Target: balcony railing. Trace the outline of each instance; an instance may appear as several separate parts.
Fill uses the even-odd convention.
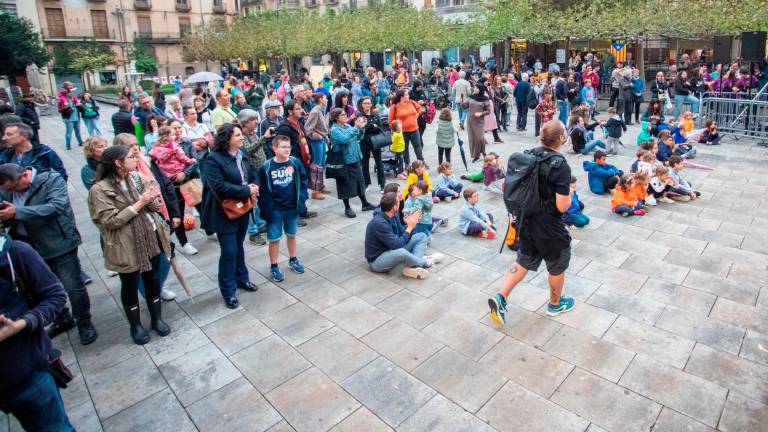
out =
[[[182,39],[182,33],[163,33],[153,32],[149,33],[139,32],[134,32],[134,38],[140,38],[144,40],[150,44],[177,44],[181,43]]]
[[[334,6],[339,4],[339,1],[337,0],[324,0],[324,4],[329,5],[334,5]]]
[[[134,8],[137,10],[151,10],[151,0],[134,0]]]
[[[226,6],[222,3],[224,2],[220,2],[218,3],[214,3],[213,6],[213,13],[221,14],[225,14],[227,12],[226,10]]]
[[[319,6],[319,0],[305,0],[305,7],[310,8],[314,8]]]
[[[191,5],[189,1],[180,2],[177,0],[175,4],[175,7],[176,11],[181,12],[190,12],[191,10]]]
[[[88,40],[93,39],[101,41],[107,41],[116,40],[116,34],[114,30],[109,30],[107,34],[97,34],[91,29],[78,29],[66,28],[66,34],[62,35],[55,32],[51,32],[50,28],[41,28],[41,33],[45,41],[61,41],[84,40]]]
[[[258,6],[262,4],[262,0],[241,0],[240,4],[244,7],[249,6]]]

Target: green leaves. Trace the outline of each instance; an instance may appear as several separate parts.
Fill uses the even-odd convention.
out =
[[[12,76],[24,74],[26,67],[33,63],[40,67],[45,67],[49,59],[49,55],[43,46],[40,36],[35,30],[31,22],[25,18],[21,18],[6,12],[0,11],[0,28],[4,31],[0,32],[0,75],[8,75]]]
[[[136,61],[136,71],[144,73],[152,73],[156,70],[158,62],[157,58],[154,57],[148,47],[146,41],[142,38],[135,38],[129,53],[129,60]]]

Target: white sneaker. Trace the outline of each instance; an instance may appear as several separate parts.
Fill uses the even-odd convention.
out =
[[[448,204],[449,203],[451,202],[453,198],[449,196],[450,197],[446,197],[445,200]]]
[[[655,206],[658,204],[654,196],[650,195],[649,195],[646,201],[647,204],[651,206]]]
[[[667,203],[670,204],[676,202],[671,199],[665,196],[664,196],[658,199],[660,200],[657,200],[663,203]]]
[[[185,245],[177,248],[178,251],[184,255],[193,255],[198,253],[198,250],[191,245],[191,243],[188,243]]]
[[[173,301],[176,297],[175,293],[172,291],[165,288],[162,288],[160,298],[164,301]]]
[[[109,277],[113,277],[118,276],[118,273],[110,270],[109,271],[108,269],[107,274]]]
[[[440,263],[444,258],[444,255],[440,253],[435,253],[431,255],[426,255],[425,254],[424,259],[431,262],[434,264]]]
[[[426,269],[418,267],[404,267],[402,271],[403,276],[410,278],[417,279],[426,279],[429,273]]]

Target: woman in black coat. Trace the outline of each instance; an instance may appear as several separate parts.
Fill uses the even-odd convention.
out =
[[[39,131],[40,127],[39,118],[35,108],[33,95],[28,93],[24,95],[21,101],[16,104],[15,111],[14,113],[21,118],[24,123],[32,127],[34,134],[31,140],[33,144],[39,144]]]
[[[363,96],[358,103],[357,112],[357,117],[364,117],[367,122],[364,128],[364,135],[360,143],[362,155],[362,170],[366,187],[372,184],[369,163],[372,154],[379,187],[383,191],[385,184],[385,179],[382,158],[381,149],[375,149],[371,141],[371,137],[382,132],[380,121],[380,117],[374,107],[372,98],[368,96]],[[354,126],[354,119],[347,122]]]
[[[232,124],[226,124],[218,131],[213,149],[203,161],[204,180],[202,201],[203,207],[201,224],[203,229],[217,234],[221,250],[219,265],[218,283],[226,306],[234,310],[240,305],[235,293],[238,288],[251,292],[257,290],[257,286],[249,281],[249,276],[245,261],[243,243],[247,233],[248,222],[251,212],[246,212],[236,220],[230,220],[222,208],[222,201],[229,199],[244,201],[251,197],[258,195],[257,176],[242,148],[244,140],[240,127]]]

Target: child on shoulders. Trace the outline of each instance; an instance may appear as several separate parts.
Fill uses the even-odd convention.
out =
[[[458,197],[463,188],[463,184],[462,184],[456,180],[452,173],[452,167],[450,162],[446,161],[440,164],[438,168],[438,174],[439,172],[438,181],[435,190],[435,196],[440,199],[444,199],[449,202],[453,199],[459,198]]]
[[[598,150],[593,154],[594,161],[583,161],[583,168],[588,174],[588,182],[590,191],[596,194],[603,194],[610,191],[615,188],[619,181],[619,177],[623,175],[623,172],[613,165],[606,163],[606,154],[603,150]]]
[[[488,154],[484,159],[483,170],[483,182],[485,186],[485,190],[496,193],[503,194],[500,185],[501,181],[504,177],[504,173],[501,168],[501,159]]]
[[[491,239],[495,238],[496,232],[493,216],[489,213],[485,212],[479,205],[479,194],[477,190],[471,187],[467,187],[463,192],[463,196],[466,201],[459,215],[458,222],[459,229],[462,234],[470,236],[476,236]]]
[[[583,203],[579,199],[576,190],[576,186],[577,180],[575,176],[571,176],[570,187],[573,191],[571,205],[563,216],[563,219],[566,225],[570,227],[581,228],[587,225],[590,221],[589,217],[584,214],[583,211],[585,207]]]
[[[624,217],[628,217],[631,215],[641,216],[646,214],[642,204],[638,202],[633,189],[634,183],[634,176],[622,175],[614,192],[611,202],[611,211]]]

